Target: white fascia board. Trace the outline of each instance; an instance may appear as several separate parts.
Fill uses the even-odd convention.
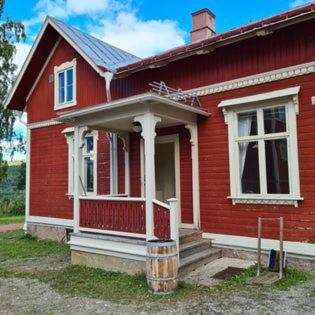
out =
[[[21,80],[34,54],[43,35],[48,25],[50,25],[82,56],[92,67],[99,75],[103,76],[103,73],[98,67],[92,60],[92,59],[87,56],[75,43],[48,15],[45,20],[35,41],[16,79],[13,86],[8,95],[5,101],[4,107],[7,108],[8,104],[10,103],[15,92],[20,83]]]
[[[187,105],[181,103],[173,100],[168,99],[164,97],[150,93],[141,94],[121,99],[116,100],[108,103],[104,103],[75,111],[62,114],[56,120],[61,122],[69,120],[87,115],[96,113],[104,111],[107,111],[121,107],[139,103],[161,102],[160,103],[172,106],[176,108],[191,112],[202,115],[208,117],[211,115],[209,113],[201,109]]]
[[[209,233],[203,233],[203,238],[211,239],[214,246],[235,249],[237,248],[243,250],[257,251],[257,238],[251,237],[238,236],[221,234]],[[313,243],[300,242],[284,241],[284,251],[291,255],[298,255],[307,256],[315,260],[315,244]],[[262,248],[264,251],[268,251],[272,249],[279,249],[279,240],[267,239],[262,239]]]
[[[300,90],[300,86],[296,86],[296,87],[287,88],[285,89],[277,90],[270,92],[258,94],[253,95],[239,98],[231,99],[222,101],[217,107],[222,108],[232,106],[243,105],[251,103],[273,99],[284,97],[288,97],[293,96],[298,94]]]

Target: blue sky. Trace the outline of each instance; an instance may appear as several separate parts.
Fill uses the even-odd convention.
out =
[[[272,15],[312,1],[298,0],[261,0],[255,1],[245,0],[241,1],[223,0],[196,0],[192,1],[176,0],[55,0],[7,0],[3,17],[9,16],[13,19],[22,21],[26,27],[27,39],[25,43],[18,44],[15,62],[20,68],[25,59],[46,15],[50,15],[60,19],[120,48],[124,49],[140,57],[146,57],[183,44],[189,41],[189,34],[191,27],[191,13],[200,9],[207,7],[216,15],[216,32],[220,33],[228,30]],[[25,129],[22,124],[16,123],[16,131],[25,135]]]

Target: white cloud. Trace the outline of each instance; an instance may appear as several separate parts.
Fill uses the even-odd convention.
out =
[[[17,75],[20,70],[32,46],[26,43],[18,43],[14,46],[16,46],[16,53],[14,57],[13,61],[18,67],[16,73]]]
[[[90,30],[93,35],[111,44],[127,51],[141,57],[146,57],[171,48],[185,44],[184,38],[185,34],[179,27],[177,21],[167,20],[142,20],[137,17],[136,12],[120,12],[115,19],[104,19],[100,21],[100,25],[90,27]]]
[[[67,0],[66,6],[69,11],[67,11],[71,14],[75,14],[80,15],[85,14],[98,13],[104,11],[108,8],[109,2],[108,0],[80,0],[82,1],[74,0]]]
[[[290,3],[290,7],[293,7],[291,8],[307,4],[308,3],[313,1],[307,0],[296,0]]]
[[[103,14],[109,7],[109,3],[117,0],[114,0],[57,0],[39,0],[34,7],[33,10],[36,14],[34,17],[24,22],[26,26],[32,26],[41,23],[47,15],[62,19],[67,19],[71,16],[82,15],[90,15],[90,17],[96,17]],[[110,8],[114,8],[115,6],[111,4]]]

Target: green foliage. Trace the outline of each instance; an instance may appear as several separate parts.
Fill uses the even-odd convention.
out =
[[[257,266],[255,265],[252,266],[246,269],[241,273],[233,276],[225,280],[219,285],[219,289],[233,288],[245,285],[248,278],[253,277],[256,275],[257,270]]]
[[[25,204],[25,194],[24,190],[19,190],[19,188],[22,188],[22,177],[21,173],[24,173],[23,168],[25,169],[25,162],[15,162],[13,163],[9,163],[9,167],[6,176],[0,183],[0,216],[15,216],[24,214]]]
[[[25,221],[25,217],[23,216],[13,216],[9,217],[0,217],[0,226],[3,225],[5,225],[15,223],[23,223]]]
[[[283,279],[275,284],[269,287],[271,289],[282,290],[286,290],[293,286],[301,284],[308,280],[315,278],[315,274],[310,273],[306,272],[296,269],[288,269]],[[228,279],[227,279],[220,284],[218,288],[220,289],[235,288],[241,287],[246,285],[246,281],[250,278],[256,276],[257,270],[257,266],[255,265],[250,267],[243,272]]]
[[[23,160],[19,166],[18,170],[17,185],[17,189],[21,191],[21,190],[25,190],[26,180],[26,164]]]
[[[13,62],[13,58],[16,52],[15,43],[26,38],[23,24],[19,22],[13,21],[8,17],[4,22],[3,13],[6,0],[0,0],[0,180],[5,176],[8,169],[8,163],[2,159],[6,150],[13,156],[14,152],[20,150],[24,150],[24,143],[22,139],[16,135],[13,128],[15,120],[14,112],[4,109],[4,102],[7,95],[8,91],[14,80],[14,71],[16,70],[16,66]],[[11,145],[6,148],[4,146],[5,143]]]
[[[294,268],[292,269],[288,269],[284,278],[273,286],[272,288],[275,289],[283,290],[287,290],[292,286],[298,285],[315,278],[315,274],[310,273],[299,270],[299,269]]]
[[[43,256],[50,254],[69,252],[69,246],[60,244],[52,241],[40,241],[35,238],[27,236],[23,231],[11,231],[13,232],[0,233],[0,262],[10,259],[23,258]]]

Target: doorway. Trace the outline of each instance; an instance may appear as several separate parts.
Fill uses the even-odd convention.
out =
[[[155,177],[156,195],[156,199],[166,204],[170,198],[177,198],[179,209],[181,209],[180,204],[180,163],[179,140],[178,134],[171,134],[173,135],[157,136],[155,140]],[[143,198],[145,195],[145,173],[144,144],[141,140],[141,179],[142,185],[141,189]],[[179,223],[181,216],[179,210]]]

